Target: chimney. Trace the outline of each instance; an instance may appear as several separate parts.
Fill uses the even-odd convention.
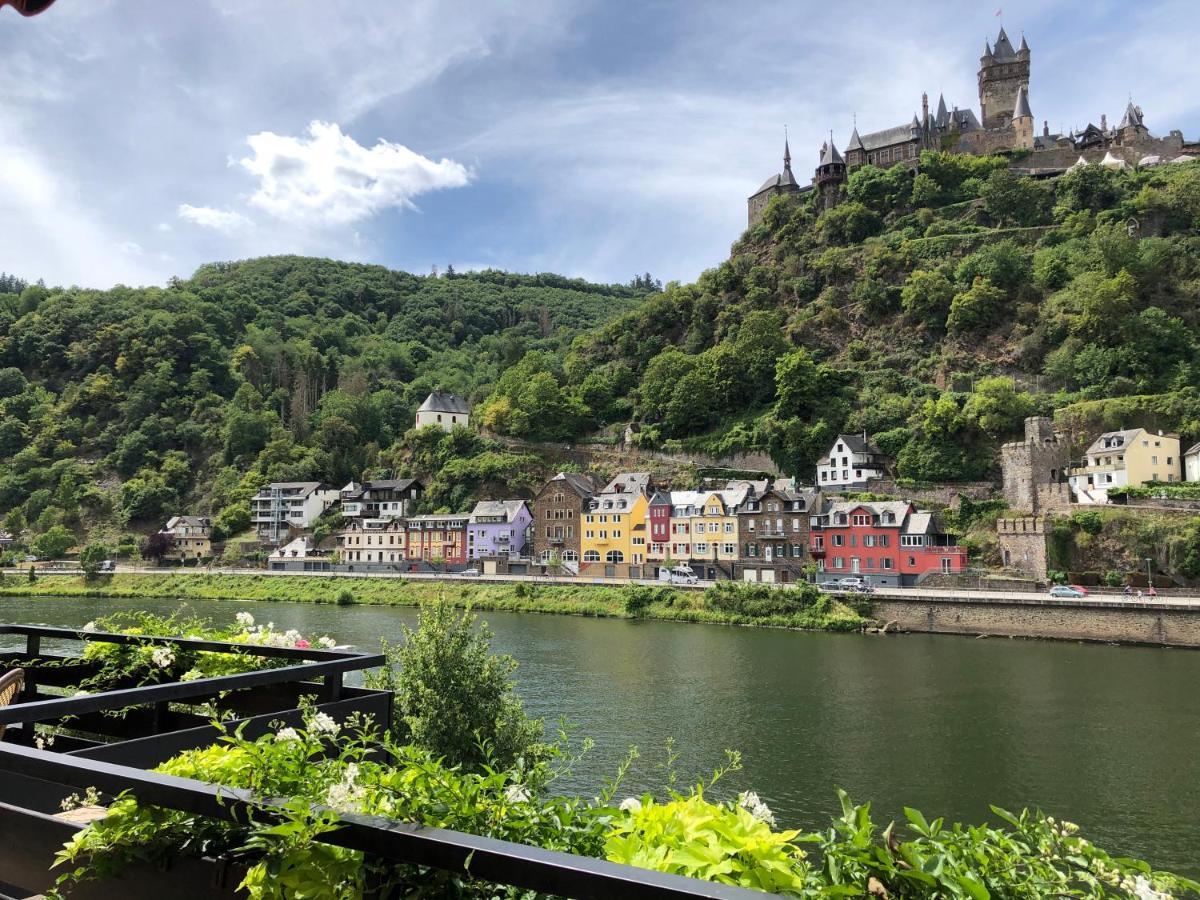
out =
[[[1102,114],[1100,120],[1100,129],[1105,132],[1108,130],[1106,114]]]
[[[929,109],[928,94],[923,91],[922,98],[922,122],[927,121],[929,116]]]
[[[1044,120],[1043,125],[1043,137],[1049,137],[1050,134],[1048,126],[1048,120]]]

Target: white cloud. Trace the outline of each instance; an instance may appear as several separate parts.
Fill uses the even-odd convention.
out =
[[[472,175],[462,164],[444,158],[436,162],[401,145],[381,139],[369,150],[344,133],[336,123],[312,121],[304,137],[290,137],[263,131],[246,139],[254,155],[238,160],[239,165],[259,178],[259,186],[248,202],[280,219],[303,225],[344,225],[354,223],[391,207],[413,208],[412,199],[428,191],[465,186]]]
[[[225,234],[229,234],[242,229],[252,227],[254,223],[246,217],[234,211],[224,210],[203,206],[194,206],[186,203],[179,205],[178,214],[180,218],[202,227],[209,228]]]
[[[155,227],[156,231],[163,233],[167,233],[173,231],[172,227],[169,223],[165,222],[159,222]]]
[[[143,254],[143,248],[137,242],[127,240],[118,244],[118,249],[125,253],[132,255],[139,256]]]

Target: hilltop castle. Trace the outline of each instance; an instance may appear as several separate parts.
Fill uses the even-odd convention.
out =
[[[1024,37],[1016,50],[1002,27],[993,45],[986,41],[978,72],[979,116],[970,108],[949,107],[940,95],[936,110],[931,110],[928,95],[922,93],[920,115],[914,113],[910,122],[862,135],[854,128],[842,154],[831,140],[822,145],[818,164],[810,183],[801,185],[792,172],[790,150],[785,138],[784,171],[768,179],[748,200],[748,224],[755,224],[774,195],[815,193],[822,210],[838,204],[843,183],[853,169],[868,164],[883,167],[905,165],[915,168],[924,149],[984,155],[1025,150],[1014,158],[1014,168],[1031,174],[1052,175],[1066,170],[1079,157],[1090,163],[1104,159],[1129,166],[1173,159],[1186,154],[1200,154],[1200,143],[1186,143],[1178,130],[1163,138],[1154,137],[1144,125],[1142,109],[1130,101],[1119,124],[1110,130],[1105,114],[1100,116],[1100,123],[1066,135],[1050,133],[1047,121],[1037,135],[1029,97],[1031,51]]]

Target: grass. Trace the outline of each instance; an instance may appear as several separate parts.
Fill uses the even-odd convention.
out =
[[[16,576],[7,576],[0,584],[0,596],[159,598],[186,600],[231,600],[308,602],[336,604],[348,602],[339,595],[349,594],[352,604],[413,606],[441,597],[457,605],[483,610],[563,614],[598,617],[635,618],[626,611],[627,588],[614,586],[507,583],[448,583],[429,580],[410,581],[402,579],[248,575],[189,573],[138,574],[126,573],[86,581],[83,577],[45,576],[32,583]],[[840,602],[828,602],[786,615],[753,616],[710,608],[703,593],[663,588],[655,601],[637,613],[636,618],[838,631],[858,631],[868,620]]]

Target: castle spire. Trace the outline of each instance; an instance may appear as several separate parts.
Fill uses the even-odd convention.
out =
[[[1033,118],[1028,99],[1026,88],[1022,85],[1018,90],[1013,118]]]
[[[787,133],[787,127],[785,123],[785,144],[783,160],[784,164],[784,171],[790,171],[791,165],[791,159]]]

